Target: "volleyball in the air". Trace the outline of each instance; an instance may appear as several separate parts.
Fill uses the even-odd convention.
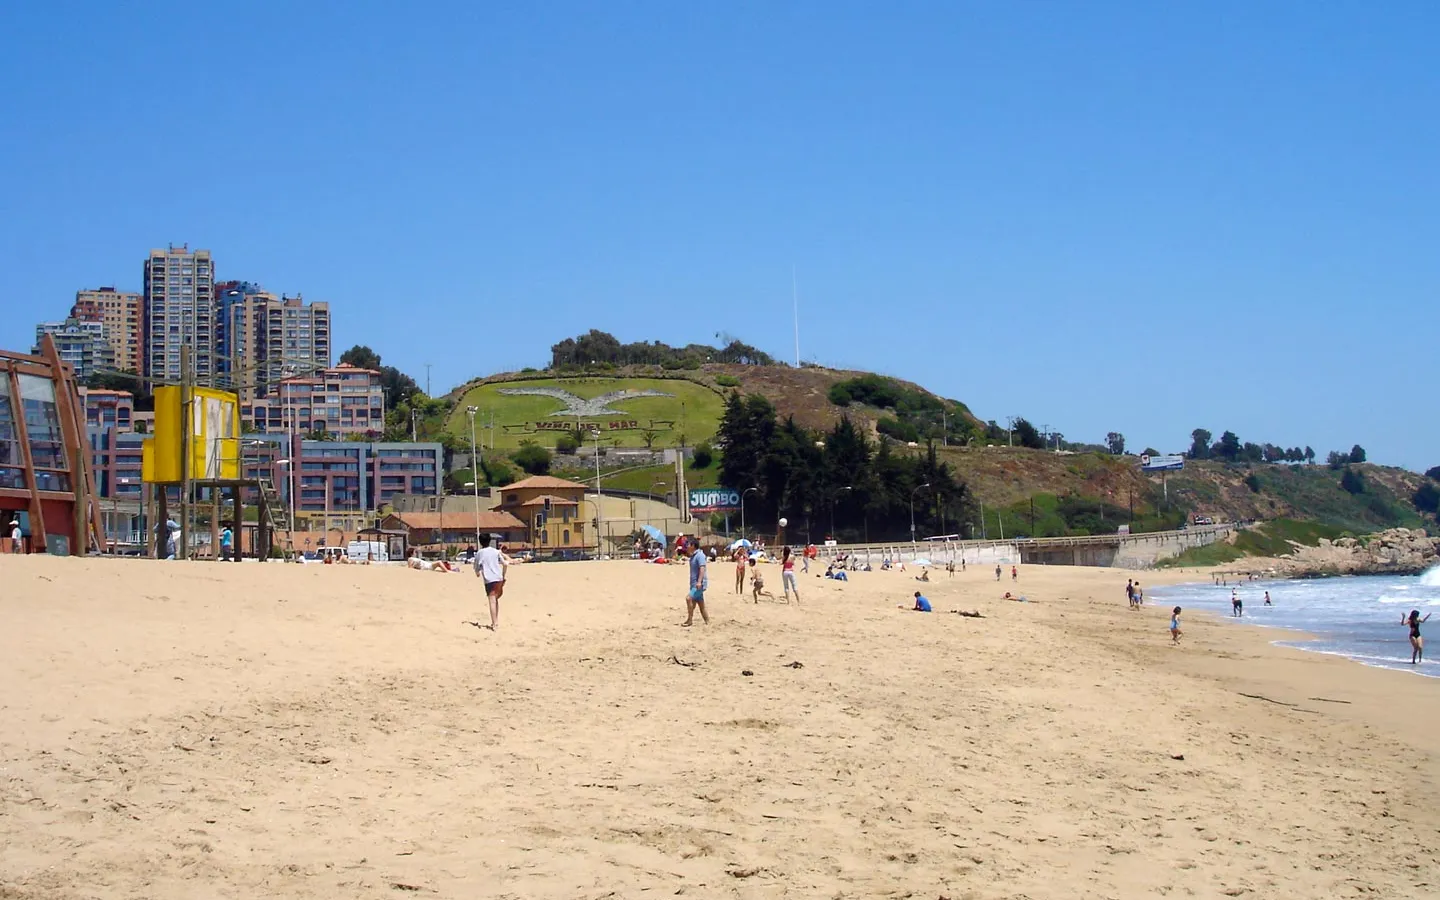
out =
[[[784,517],[780,518],[778,523],[780,527],[785,528],[788,524],[788,520]]]

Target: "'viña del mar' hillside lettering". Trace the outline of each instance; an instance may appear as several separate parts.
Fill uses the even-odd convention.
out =
[[[621,411],[609,408],[609,404],[624,400],[646,397],[672,397],[672,394],[647,389],[641,390],[623,390],[611,392],[589,399],[579,397],[572,393],[563,389],[547,387],[531,387],[527,388],[502,388],[497,392],[507,395],[545,396],[558,400],[565,404],[565,409],[549,414],[552,417],[595,417],[625,414]]]

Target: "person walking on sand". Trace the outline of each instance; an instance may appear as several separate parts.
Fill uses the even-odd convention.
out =
[[[743,596],[745,585],[746,572],[748,555],[744,548],[740,548],[735,555],[736,565],[735,576],[736,574],[735,593]]]
[[[705,553],[697,546],[689,562],[689,578],[690,586],[686,597],[687,607],[687,619],[682,625],[689,628],[693,623],[693,616],[698,607],[705,624],[709,624],[708,612],[705,607],[704,591],[708,586],[708,560]]]
[[[795,563],[791,548],[787,546],[782,553],[782,588],[786,602],[789,602],[790,593],[794,591],[796,603],[800,603],[800,598],[795,569]]]
[[[1132,601],[1135,608],[1138,609],[1143,606],[1143,589],[1138,581],[1134,583],[1132,597]]]
[[[1172,636],[1172,645],[1178,645],[1183,634],[1180,623],[1180,616],[1183,609],[1179,606],[1175,606],[1172,612],[1172,617],[1170,623],[1170,632]]]
[[[480,547],[473,560],[473,566],[476,576],[482,578],[488,602],[490,617],[489,629],[493,632],[498,631],[499,606],[508,573],[508,560],[499,549],[491,546],[492,535],[486,534],[481,536]]]
[[[995,571],[996,581],[999,582],[1002,577],[1003,570],[1001,564],[996,564]]]
[[[1409,626],[1409,638],[1412,649],[1412,665],[1416,665],[1423,660],[1424,641],[1421,634],[1420,625],[1429,619],[1431,613],[1428,613],[1422,618],[1417,610],[1412,610],[1407,617],[1403,615],[1401,624]]]
[[[1232,617],[1243,617],[1243,603],[1238,594],[1238,590],[1232,587]]]
[[[1125,591],[1127,598],[1127,604],[1130,608],[1134,608],[1134,584],[1133,579],[1128,579]]]
[[[1018,581],[1018,567],[1012,564],[1011,572],[1012,578],[1012,582]]]

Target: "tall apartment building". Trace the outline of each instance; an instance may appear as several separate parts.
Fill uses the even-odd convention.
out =
[[[243,401],[250,401],[262,394],[257,388],[264,351],[262,312],[269,301],[278,299],[257,284],[243,281],[228,281],[216,285],[214,290],[216,315],[215,367],[218,386],[237,391]]]
[[[114,353],[102,322],[84,321],[71,317],[61,322],[41,323],[36,326],[35,346],[32,350],[32,354],[39,355],[43,337],[48,334],[54,339],[60,359],[71,366],[76,380],[84,380],[100,370],[113,369],[115,365]]]
[[[263,343],[260,388],[265,393],[274,392],[282,379],[289,377],[304,377],[330,366],[330,312],[328,302],[307,303],[298,295],[265,302],[263,310]]]
[[[217,330],[215,367],[219,383],[238,391],[244,403],[274,395],[281,380],[291,377],[306,377],[329,366],[331,349],[329,304],[324,302],[307,303],[300,297],[277,296],[250,282],[225,282],[215,288]]]
[[[188,245],[172,246],[152,250],[145,262],[142,326],[144,337],[141,374],[150,382],[178,382],[181,377],[181,346],[190,346],[193,373],[198,384],[210,384],[215,374],[215,332],[214,261],[209,250],[189,250]]]
[[[69,316],[82,321],[102,323],[106,337],[113,351],[115,369],[139,374],[144,345],[142,321],[142,294],[118,290],[111,285],[90,290],[78,290]]]

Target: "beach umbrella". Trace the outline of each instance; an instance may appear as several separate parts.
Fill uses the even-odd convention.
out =
[[[662,544],[666,544],[666,538],[663,532],[658,527],[647,524],[641,526],[639,529],[655,541]]]
[[[929,560],[924,558],[913,560],[912,565],[926,567],[930,567],[934,564]]]
[[[728,549],[732,551],[738,548],[742,548],[749,549],[753,547],[753,545],[749,540],[741,538],[729,545]]]

